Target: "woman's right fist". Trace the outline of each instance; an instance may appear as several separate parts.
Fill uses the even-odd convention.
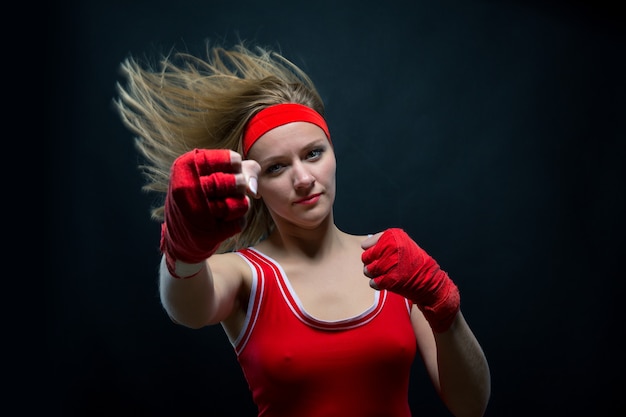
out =
[[[187,263],[199,263],[212,255],[223,241],[241,231],[244,225],[244,217],[250,206],[250,198],[246,192],[256,193],[256,181],[260,168],[255,161],[242,161],[241,155],[228,149],[209,150],[205,149],[195,149],[178,157],[172,165],[169,186],[165,201],[164,212],[165,221],[162,226],[161,249],[165,255],[170,273],[175,276],[175,260]]]

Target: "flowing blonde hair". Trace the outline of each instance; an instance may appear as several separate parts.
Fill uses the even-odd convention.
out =
[[[250,48],[240,41],[231,50],[206,43],[206,59],[183,52],[176,52],[161,56],[158,69],[146,64],[142,65],[136,58],[130,57],[121,63],[121,72],[127,81],[125,86],[117,82],[118,96],[114,102],[124,124],[135,136],[135,145],[145,161],[138,165],[146,179],[143,191],[159,193],[163,198],[160,205],[151,208],[151,217],[157,221],[163,221],[164,197],[168,187],[171,165],[178,156],[195,148],[214,149],[231,149],[242,153],[241,139],[245,125],[259,111],[271,105],[283,103],[298,103],[311,107],[324,116],[324,104],[311,79],[300,68],[277,52],[259,46]],[[270,233],[274,227],[274,223],[262,199],[253,199],[251,209],[246,216],[246,226],[242,232],[225,241],[218,251],[224,252],[254,245]]]

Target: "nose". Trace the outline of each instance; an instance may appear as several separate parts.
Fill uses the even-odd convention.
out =
[[[293,173],[293,180],[294,188],[299,189],[305,189],[311,187],[315,181],[315,178],[307,168],[302,162],[298,161],[292,165]]]

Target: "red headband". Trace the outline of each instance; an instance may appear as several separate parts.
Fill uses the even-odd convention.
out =
[[[323,117],[316,111],[311,108],[304,105],[293,103],[286,103],[284,104],[273,105],[262,110],[252,117],[245,128],[242,141],[244,158],[247,155],[249,150],[256,141],[263,135],[274,128],[293,122],[306,122],[314,124],[321,128],[330,142],[330,134],[326,123]]]

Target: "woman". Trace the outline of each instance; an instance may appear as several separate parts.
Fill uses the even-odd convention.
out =
[[[137,148],[145,158],[146,190],[163,193],[165,202],[151,213],[162,224],[160,284],[161,302],[173,322],[195,329],[221,323],[237,356],[261,416],[410,416],[408,390],[411,365],[417,352],[446,407],[456,416],[483,416],[490,396],[490,378],[487,360],[460,310],[459,289],[438,264],[401,229],[393,228],[368,236],[351,235],[338,228],[333,217],[336,163],[330,132],[324,118],[324,105],[310,77],[278,53],[240,43],[230,50],[209,46],[205,60],[185,53],[162,58],[160,69],[144,68],[132,57],[121,65],[127,84],[118,88],[117,108],[126,126],[137,136]]]

